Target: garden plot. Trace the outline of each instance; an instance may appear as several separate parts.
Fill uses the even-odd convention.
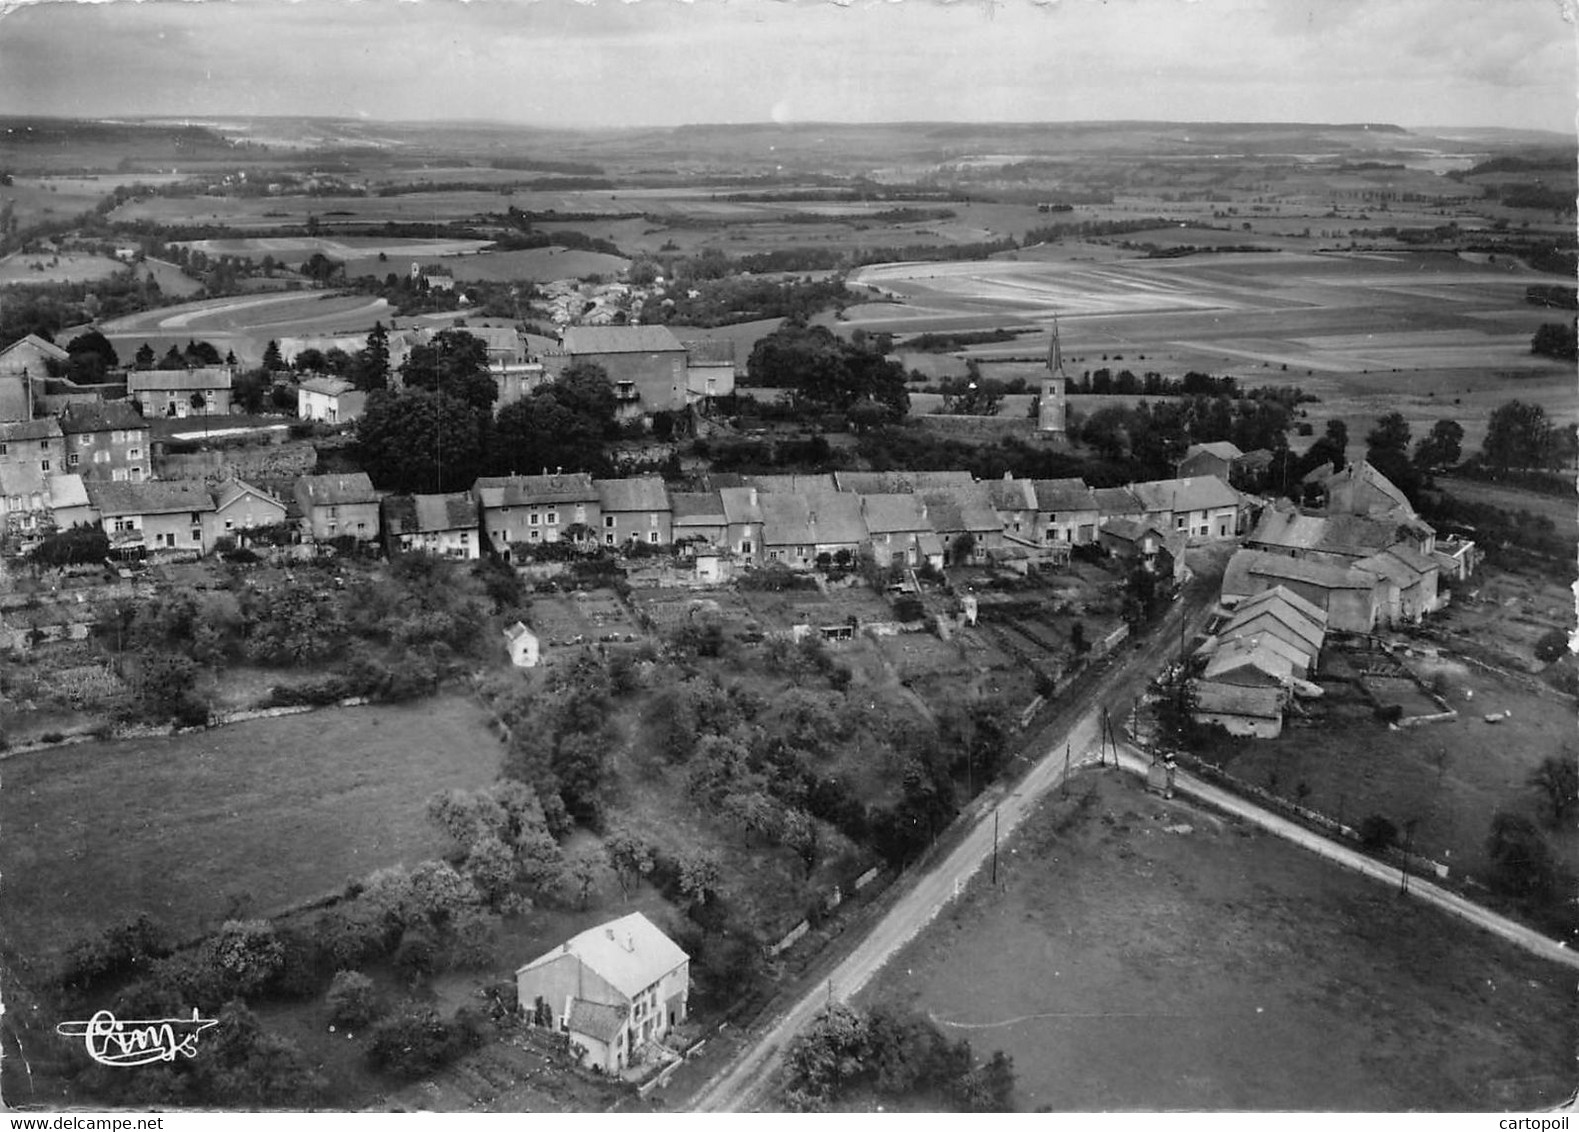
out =
[[[646,635],[627,608],[612,591],[576,591],[570,595],[536,596],[532,602],[532,625],[544,647],[633,641]]]

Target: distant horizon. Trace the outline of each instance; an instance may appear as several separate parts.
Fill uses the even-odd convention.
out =
[[[105,123],[221,123],[227,120],[252,121],[310,121],[407,126],[467,125],[560,132],[675,131],[679,130],[768,127],[787,130],[886,127],[897,128],[952,127],[1015,128],[1104,127],[1123,126],[1369,129],[1407,132],[1540,133],[1579,144],[1579,132],[1566,132],[1538,126],[1442,124],[1408,124],[1377,120],[1210,119],[1206,118],[948,119],[791,120],[777,121],[770,119],[612,125],[555,125],[536,121],[481,117],[394,118],[333,113],[254,113],[240,112],[105,114],[0,113],[0,122],[34,120]]]
[[[80,118],[322,118],[371,122],[487,121],[545,130],[675,129],[684,125],[1125,122],[1348,124],[1401,122],[1409,130],[1494,128],[1572,133],[1579,57],[1570,10],[1549,0],[1056,0],[546,0],[154,0],[93,3],[35,0],[6,8],[0,38],[0,104],[15,113]]]

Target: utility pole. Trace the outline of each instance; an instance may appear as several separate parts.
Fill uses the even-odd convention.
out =
[[[998,851],[999,819],[999,810],[995,806],[994,815],[994,827],[991,884],[996,887],[997,877]]]
[[[1066,740],[1066,753],[1064,763],[1064,770],[1061,785],[1062,797],[1068,798],[1068,784],[1070,768],[1070,743]]]
[[[1401,884],[1399,896],[1407,895],[1409,889],[1410,869],[1410,861],[1416,820],[1412,819],[1405,822],[1405,841],[1403,853],[1403,866],[1401,872]]]

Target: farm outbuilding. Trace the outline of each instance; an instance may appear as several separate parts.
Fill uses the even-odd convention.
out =
[[[1249,687],[1198,680],[1193,686],[1195,698],[1193,717],[1197,723],[1221,725],[1232,735],[1260,738],[1276,738],[1281,732],[1282,724],[1283,692],[1274,688]]]

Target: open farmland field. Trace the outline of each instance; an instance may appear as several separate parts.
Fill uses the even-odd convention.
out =
[[[120,185],[135,182],[153,184],[180,179],[155,175],[105,175],[85,177],[37,177],[15,176],[11,185],[0,186],[0,207],[10,204],[18,224],[22,229],[44,221],[58,221],[74,217],[92,209]],[[0,157],[0,164],[10,164]]]
[[[1062,1111],[1203,1110],[1479,1111],[1551,1107],[1570,1093],[1575,1008],[1571,976],[1473,928],[1283,842],[1178,800],[1164,802],[1119,771],[1088,771],[1075,777],[1069,799],[1052,796],[1000,852],[998,889],[983,868],[964,895],[893,960],[860,998],[904,1006],[929,1015],[950,1038],[968,1037],[978,1058],[1002,1048],[1015,1061],[1017,1109]]]
[[[106,257],[84,254],[64,253],[31,254],[17,253],[0,259],[0,286],[13,284],[75,283],[106,279],[123,269],[125,265]]]
[[[284,237],[244,237],[187,241],[177,245],[200,251],[211,257],[236,256],[258,261],[269,255],[281,264],[298,265],[317,252],[342,263],[375,258],[382,254],[405,261],[415,258],[455,256],[475,253],[490,245],[488,241],[465,239],[417,239],[366,237],[326,237],[288,236]]]
[[[369,331],[376,321],[391,326],[398,312],[385,300],[328,291],[296,291],[206,300],[138,313],[106,322],[101,329],[120,354],[129,358],[145,340],[161,352],[166,340],[182,344],[193,337],[210,341],[222,354],[232,349],[243,364],[258,364],[268,341],[282,336],[321,333],[355,333]]]
[[[411,705],[329,709],[171,737],[56,748],[6,759],[0,809],[7,835],[0,847],[5,882],[0,903],[10,944],[34,959],[53,955],[76,938],[144,910],[183,937],[222,918],[235,900],[258,915],[328,892],[388,864],[418,862],[445,850],[445,837],[424,817],[427,798],[444,787],[477,788],[498,776],[500,748],[475,704],[463,696],[443,696]]]
[[[426,267],[445,267],[461,283],[474,281],[501,282],[523,281],[534,282],[583,278],[590,275],[615,276],[630,268],[630,260],[609,254],[557,247],[463,255],[447,258],[422,255],[401,259],[391,252],[389,263],[372,258],[353,259],[346,264],[347,275],[353,278],[362,275],[383,276],[392,270],[401,273],[407,270],[412,259]]]
[[[495,191],[439,191],[379,197],[285,195],[257,197],[206,195],[187,197],[156,197],[126,202],[108,215],[113,222],[127,223],[142,221],[158,225],[188,225],[221,224],[244,228],[300,227],[312,216],[331,232],[335,224],[402,223],[441,223],[451,220],[466,220],[504,212],[513,200]]]

